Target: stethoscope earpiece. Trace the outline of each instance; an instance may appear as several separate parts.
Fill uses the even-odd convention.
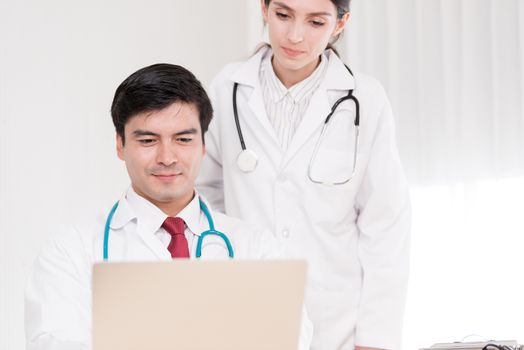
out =
[[[242,172],[246,173],[254,171],[256,167],[258,162],[258,158],[257,154],[253,151],[248,149],[243,149],[239,154],[237,158],[237,164],[239,168]]]

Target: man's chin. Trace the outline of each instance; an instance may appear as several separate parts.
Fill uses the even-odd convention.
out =
[[[166,204],[177,202],[188,201],[188,199],[192,199],[194,196],[194,190],[190,191],[163,191],[159,192],[154,196],[154,200],[157,202],[161,203]]]

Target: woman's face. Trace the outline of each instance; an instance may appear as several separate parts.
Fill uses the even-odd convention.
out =
[[[343,29],[349,17],[349,12],[342,19],[338,19],[336,6],[329,0],[272,0],[267,7],[262,0],[262,12],[268,27],[270,43],[274,53],[273,64],[276,72],[288,72],[294,74],[304,73],[306,78],[317,66],[320,54],[324,51],[331,38],[339,34]]]

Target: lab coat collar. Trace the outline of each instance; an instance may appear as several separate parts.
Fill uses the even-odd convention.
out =
[[[140,196],[130,187],[125,194],[120,200],[119,205],[111,223],[111,229],[117,229],[121,228],[133,220],[136,220],[136,229],[138,234],[144,242],[160,260],[171,260],[170,254],[155,234],[161,227],[168,215],[146,199]],[[199,197],[195,190],[195,195],[191,201],[177,216],[184,220],[189,231],[198,236],[201,234],[203,225],[202,219],[207,222],[203,214],[200,214]]]
[[[111,229],[117,229],[121,228],[135,218],[139,227],[139,231],[144,233],[153,235],[157,231],[158,231],[167,217],[165,213],[152,203],[139,195],[130,187],[119,201],[119,205],[117,210],[110,225]],[[195,189],[195,196],[191,201],[177,216],[184,220],[189,230],[196,235],[199,236],[201,232],[202,222],[200,213],[199,196]]]
[[[324,87],[328,90],[349,90],[355,88],[355,80],[347,70],[340,58],[330,49],[324,52],[328,59],[328,65],[326,75],[324,79]],[[261,49],[243,64],[239,68],[231,77],[231,81],[255,87],[259,82],[259,71],[262,59],[270,48],[269,46]]]
[[[355,88],[355,80],[353,76],[349,73],[341,59],[330,49],[325,51],[325,53],[328,58],[328,65],[326,75],[324,81],[324,85],[325,89],[330,90],[349,90]]]
[[[309,140],[315,132],[321,128],[326,117],[329,113],[332,107],[329,101],[329,90],[338,90],[347,91],[354,88],[355,84],[354,79],[341,61],[332,50],[328,50],[324,53],[328,56],[329,61],[325,78],[313,95],[309,105],[295,134],[285,154],[282,164],[282,169],[288,166],[296,154],[301,150],[303,145]]]
[[[128,189],[121,197],[118,202],[118,206],[116,211],[111,221],[110,226],[111,230],[116,230],[120,229],[126,225],[131,221],[137,217],[132,207],[126,198],[129,191]]]
[[[253,56],[240,66],[238,70],[231,76],[231,80],[237,83],[254,87],[259,83],[259,72],[261,61],[265,54],[271,48],[267,47],[263,47],[257,52]]]
[[[191,202],[176,216],[182,218],[185,222],[187,227],[194,235],[200,236],[201,232],[202,232],[201,227],[201,214],[199,200],[199,196],[195,189],[195,194]]]

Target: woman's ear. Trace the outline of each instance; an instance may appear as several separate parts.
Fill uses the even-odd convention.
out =
[[[260,0],[261,8],[262,13],[264,22],[267,23],[268,15],[268,6],[266,6],[265,1],[266,0]]]
[[[344,29],[346,25],[350,18],[350,12],[346,12],[337,22],[336,26],[332,35],[334,37],[338,36]]]

